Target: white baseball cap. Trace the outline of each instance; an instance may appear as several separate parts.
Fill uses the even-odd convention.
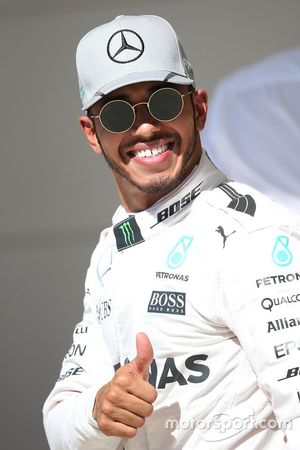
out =
[[[90,31],[82,38],[78,45],[76,55],[76,62],[79,81],[80,96],[82,101],[82,109],[86,110],[107,94],[118,88],[135,83],[147,81],[162,81],[185,85],[194,84],[193,69],[187,58],[177,35],[169,23],[163,18],[152,15],[128,16],[123,15],[117,17],[113,20]]]

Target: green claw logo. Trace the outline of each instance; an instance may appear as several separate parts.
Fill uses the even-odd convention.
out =
[[[129,221],[127,221],[120,225],[119,227],[123,234],[124,239],[125,243],[127,246],[131,246],[134,244],[135,240],[134,232]]]

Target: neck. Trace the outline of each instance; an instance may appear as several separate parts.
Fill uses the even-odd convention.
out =
[[[120,199],[123,206],[128,213],[132,212],[133,213],[137,213],[145,210],[149,208],[161,198],[169,192],[160,193],[151,195],[143,192],[134,186],[127,187],[126,193],[119,188],[119,182],[118,184],[118,190]]]

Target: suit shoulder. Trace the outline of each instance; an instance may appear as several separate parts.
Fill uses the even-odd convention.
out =
[[[204,198],[205,202],[217,211],[222,212],[250,231],[254,229],[267,227],[282,224],[293,224],[299,226],[299,218],[296,214],[250,186],[242,183],[231,181],[222,183],[212,190],[205,193]]]

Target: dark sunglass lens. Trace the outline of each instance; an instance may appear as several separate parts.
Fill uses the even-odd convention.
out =
[[[104,127],[108,130],[114,132],[122,132],[127,130],[133,125],[134,119],[134,115],[133,111],[131,107],[127,102],[120,100],[115,100],[106,104],[102,109],[100,115],[101,122]]]
[[[171,88],[164,88],[155,92],[152,96],[149,103],[149,108],[152,115],[157,119],[163,121],[168,121],[173,119],[177,117],[180,113],[182,109],[182,98],[179,92]]]

